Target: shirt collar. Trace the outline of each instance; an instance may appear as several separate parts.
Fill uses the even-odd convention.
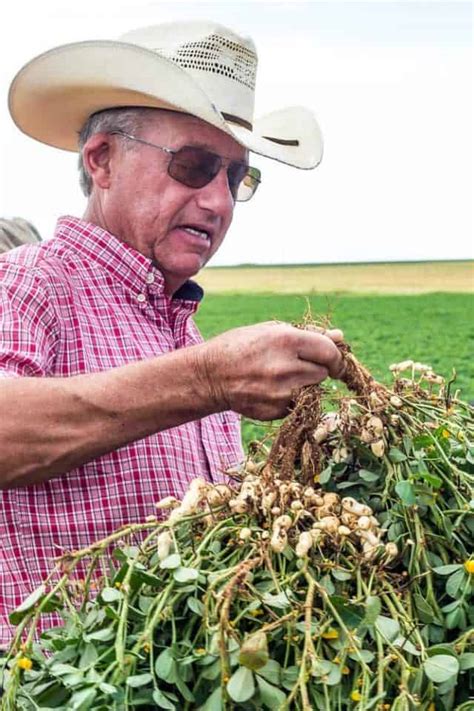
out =
[[[165,284],[163,275],[150,259],[99,226],[71,216],[64,216],[59,219],[56,227],[55,236],[62,244],[89,262],[106,271],[115,279],[121,282],[128,289],[134,293],[142,293],[147,289],[157,295],[165,296]],[[195,281],[187,280],[174,295],[173,299],[199,302],[203,297],[204,291]]]

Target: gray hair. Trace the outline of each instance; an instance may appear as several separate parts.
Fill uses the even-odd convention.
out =
[[[92,190],[92,181],[84,165],[82,153],[83,148],[88,139],[93,135],[100,132],[108,133],[118,130],[130,134],[134,134],[142,128],[151,118],[155,116],[158,109],[141,107],[118,107],[104,110],[91,115],[82,128],[80,132],[78,141],[80,150],[78,163],[79,175],[79,180],[82,191],[86,197],[90,197]],[[132,142],[127,142],[125,149],[130,150],[134,149]]]

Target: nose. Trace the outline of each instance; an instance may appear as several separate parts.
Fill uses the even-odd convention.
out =
[[[235,202],[229,186],[227,171],[227,164],[221,166],[217,175],[205,186],[196,190],[196,201],[201,208],[211,210],[216,214],[225,217],[232,214]]]

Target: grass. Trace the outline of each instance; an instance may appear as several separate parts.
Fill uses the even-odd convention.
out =
[[[456,387],[461,388],[463,400],[474,400],[474,371],[472,355],[474,351],[474,325],[472,317],[474,310],[474,295],[466,293],[438,293],[410,295],[311,294],[307,297],[300,294],[258,294],[254,293],[228,294],[211,293],[206,296],[195,320],[206,339],[225,330],[240,326],[273,319],[294,322],[301,320],[309,303],[313,315],[329,315],[333,325],[342,329],[355,354],[371,371],[376,378],[386,383],[390,382],[389,364],[409,358],[430,364],[441,375],[450,376],[454,367],[457,373]],[[243,429],[244,444],[261,434],[263,429],[245,421]]]

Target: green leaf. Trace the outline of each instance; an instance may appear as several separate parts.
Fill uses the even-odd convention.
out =
[[[428,657],[434,656],[442,654],[452,656],[457,658],[457,655],[453,648],[447,644],[437,644],[428,648],[426,651]]]
[[[257,682],[261,697],[261,700],[266,707],[270,709],[279,709],[286,701],[286,694],[278,688],[269,683],[264,679],[258,676],[257,677]]]
[[[137,570],[135,569],[133,573],[132,578],[134,582],[143,583],[152,587],[160,587],[163,583],[162,579],[146,570]]]
[[[474,653],[468,652],[461,655],[459,660],[460,664],[460,670],[465,671],[474,668]]]
[[[319,479],[319,484],[323,485],[329,482],[331,478],[332,471],[332,467],[331,465],[327,467],[321,472]]]
[[[368,596],[366,600],[365,607],[365,611],[364,622],[369,625],[375,624],[380,614],[382,607],[381,603],[379,598],[375,596]]]
[[[112,554],[114,558],[122,562],[126,562],[130,559],[133,560],[137,559],[140,553],[140,548],[137,546],[129,546],[125,545],[120,548],[115,548]]]
[[[123,599],[123,593],[119,589],[110,587],[105,587],[101,592],[101,597],[104,602],[108,603],[116,601]]]
[[[359,626],[364,618],[365,611],[363,607],[349,602],[345,597],[338,595],[334,595],[330,597],[331,604],[333,604],[345,624],[350,628],[355,628]]]
[[[80,657],[78,665],[80,669],[84,669],[92,665],[96,661],[98,657],[98,653],[94,645],[89,643],[85,645]]]
[[[162,569],[173,569],[178,568],[181,564],[181,556],[177,553],[173,553],[162,560],[159,567]]]
[[[272,684],[276,685],[280,685],[281,671],[281,667],[279,663],[275,660],[270,659],[265,666],[258,670],[258,676],[262,677]]]
[[[339,581],[346,581],[351,579],[352,578],[352,574],[348,571],[342,570],[336,568],[331,570],[331,573],[334,578],[335,579]]]
[[[227,682],[227,691],[232,700],[238,703],[242,703],[247,701],[252,697],[255,692],[255,683],[253,673],[245,667],[240,666]]]
[[[155,663],[155,672],[158,677],[171,684],[175,682],[177,675],[177,666],[170,648],[165,648],[158,656]]]
[[[467,574],[463,567],[462,568],[453,573],[448,579],[446,583],[446,592],[451,596],[449,597],[455,598],[460,589],[463,585],[467,579]]]
[[[439,575],[449,575],[453,573],[453,572],[463,568],[462,564],[449,564],[451,565],[447,565],[435,567],[431,570]]]
[[[108,695],[112,695],[117,693],[117,687],[105,682],[101,682],[100,684],[99,682],[99,688],[103,693]]]
[[[375,655],[370,651],[365,649],[361,649],[358,653],[356,652],[349,652],[348,657],[354,661],[360,662],[360,659],[367,663],[369,663],[373,661]]]
[[[285,592],[281,592],[276,595],[266,593],[262,596],[262,600],[264,604],[268,605],[269,607],[273,607],[279,609],[284,609],[290,606],[290,602]]]
[[[450,603],[446,605],[444,605],[441,609],[444,613],[448,613],[454,610],[462,604],[462,597],[461,599],[457,599]]]
[[[377,630],[384,638],[390,642],[392,642],[399,636],[400,632],[400,626],[397,621],[384,616],[380,616],[376,619],[375,626]]]
[[[175,711],[176,707],[159,689],[155,688],[152,696],[153,700],[158,707],[170,711]]]
[[[417,614],[421,622],[425,624],[429,624],[435,621],[435,615],[433,610],[424,598],[419,594],[414,594],[413,599]]]
[[[445,627],[450,630],[458,628],[464,628],[466,625],[466,617],[463,608],[460,606],[454,610],[446,615],[445,622]]]
[[[132,688],[136,688],[144,686],[152,681],[153,677],[151,673],[148,672],[146,673],[130,676],[126,680],[126,684]]]
[[[380,477],[380,474],[375,473],[368,470],[362,469],[360,469],[358,473],[361,479],[367,482],[373,482],[377,481]]]
[[[177,672],[176,677],[176,685],[180,693],[186,702],[190,703],[194,703],[195,699],[194,695],[191,692],[182,678],[181,678]],[[181,672],[184,672],[183,668],[181,668]]]
[[[15,610],[10,613],[9,618],[11,624],[16,625],[22,620],[26,613],[34,607],[44,596],[46,592],[46,587],[43,583],[31,593]]]
[[[205,611],[205,608],[202,602],[198,599],[194,597],[187,597],[187,605],[190,609],[194,613],[199,616],[203,615]]]
[[[336,590],[334,585],[331,579],[330,575],[325,575],[320,578],[319,583],[324,590],[330,595],[334,595],[334,594]]]
[[[423,664],[423,669],[427,677],[432,681],[436,683],[441,683],[446,681],[457,675],[460,667],[458,659],[452,656],[439,654],[428,658]]]
[[[282,669],[281,674],[281,683],[284,688],[291,691],[295,684],[298,678],[300,669],[296,666],[291,666]]]
[[[222,701],[222,690],[220,686],[214,690],[214,691],[211,695],[207,700],[204,705],[200,707],[198,711],[222,711],[223,706]]]
[[[414,488],[412,482],[406,480],[398,482],[395,486],[395,490],[398,495],[404,504],[408,505],[412,505],[416,503],[416,497],[414,492]]]
[[[71,697],[67,704],[67,708],[75,711],[88,711],[92,707],[92,703],[97,695],[96,689],[92,688],[87,688],[82,690],[75,692]]]
[[[407,457],[400,449],[393,447],[388,451],[388,456],[391,462],[395,463],[399,463],[407,460]]]
[[[176,582],[182,583],[186,583],[194,581],[199,577],[199,572],[196,568],[181,567],[177,567],[173,573],[173,577]]]
[[[420,471],[421,478],[429,484],[435,489],[440,489],[443,483],[441,478],[435,474],[428,471],[428,470]]]
[[[107,627],[84,635],[84,641],[88,642],[91,641],[108,641],[115,638],[115,632],[114,627]]]
[[[394,640],[393,645],[396,647],[402,649],[403,653],[407,653],[416,656],[420,656],[420,652],[414,644],[408,639],[401,636]]]
[[[341,680],[341,670],[339,666],[331,662],[324,660],[315,659],[312,664],[311,670],[312,676],[321,677],[321,682],[329,686],[333,686],[339,684]]]
[[[50,668],[50,672],[52,676],[59,677],[70,674],[76,674],[79,670],[75,667],[71,665],[67,664],[59,663],[54,663]]]

